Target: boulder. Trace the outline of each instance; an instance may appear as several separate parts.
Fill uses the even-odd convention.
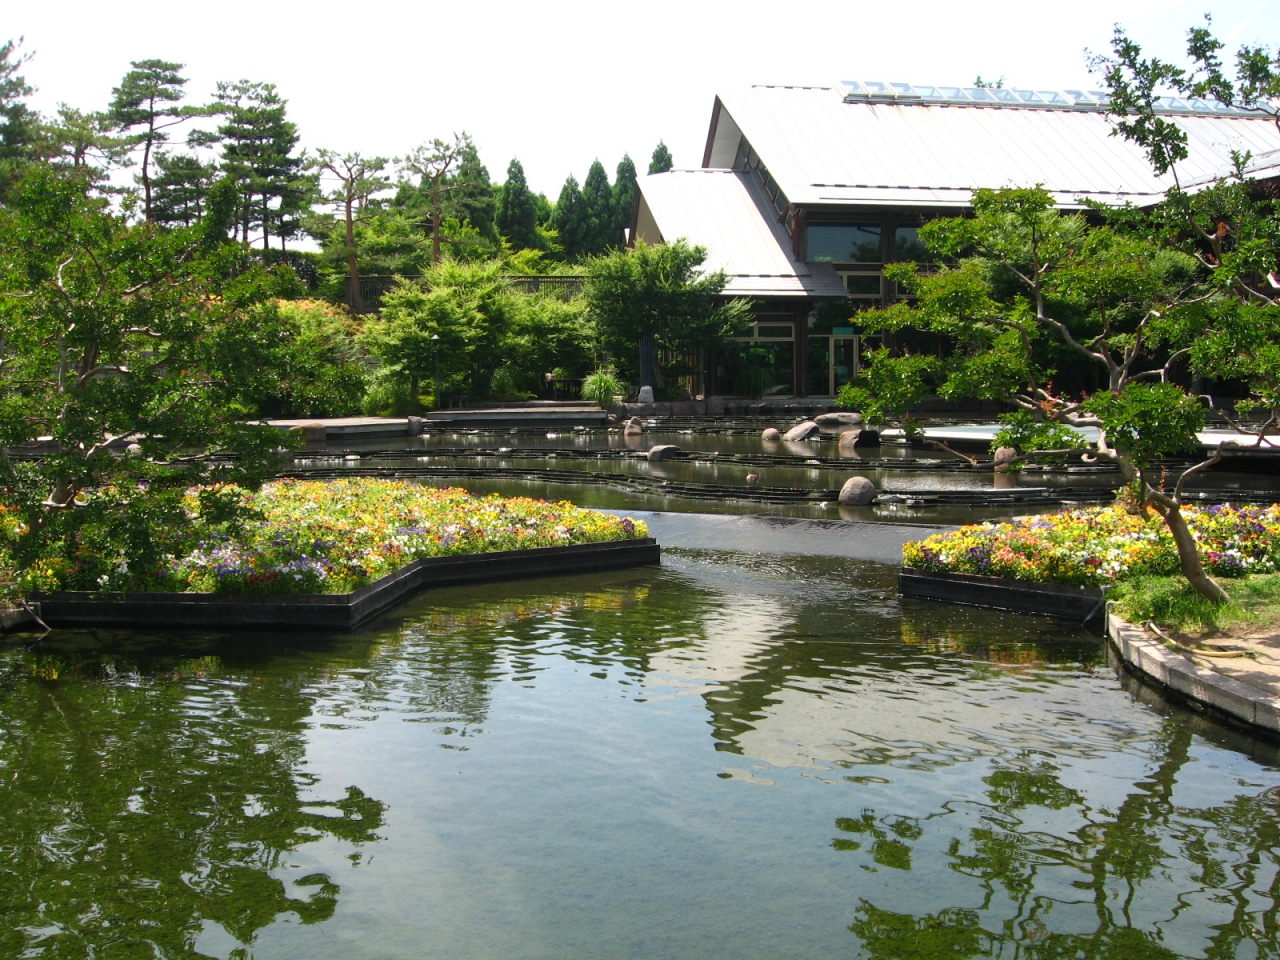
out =
[[[637,397],[639,403],[653,403],[655,398],[654,397],[653,386],[642,386],[639,390],[638,399]]]
[[[678,446],[671,444],[654,445],[647,453],[647,458],[649,462],[658,462],[672,459],[681,452]]]
[[[693,416],[702,417],[706,416],[706,403],[702,400],[690,401],[693,411]]]
[[[844,449],[851,449],[862,446],[874,445],[879,443],[879,431],[872,429],[858,428],[842,430],[839,439],[839,448]]]
[[[409,436],[420,436],[423,431],[423,421],[421,417],[415,416],[409,416],[407,419],[407,428]]]
[[[838,412],[836,413],[823,413],[813,418],[820,428],[837,431],[846,428],[860,426],[862,422],[861,414],[854,412]]]
[[[289,428],[289,433],[301,435],[307,448],[323,447],[327,440],[327,431],[325,425],[319,422],[315,422],[293,426]]]
[[[680,417],[688,417],[693,415],[694,410],[692,401],[679,401],[672,403],[672,415]]]
[[[1002,446],[995,451],[995,471],[999,473],[1004,473],[1008,471],[1009,467],[1008,462],[1000,462],[1011,460],[1018,456],[1018,452],[1014,447]]]
[[[781,434],[777,429],[770,427],[762,431],[761,435],[761,439],[767,442],[775,442],[781,439]]]
[[[856,506],[867,505],[873,502],[878,492],[873,482],[865,477],[851,477],[842,487],[838,498],[840,504]]]
[[[611,426],[619,424],[619,416],[615,413],[611,413],[607,415],[606,420],[607,424],[611,425]]]
[[[812,421],[806,420],[790,428],[781,438],[788,441],[798,441],[810,439],[820,432],[818,424]]]
[[[725,415],[726,409],[724,399],[718,396],[706,397],[705,404],[705,412],[708,417],[721,417]]]
[[[644,425],[638,417],[632,417],[626,424],[624,428],[624,435],[639,435],[644,433]]]

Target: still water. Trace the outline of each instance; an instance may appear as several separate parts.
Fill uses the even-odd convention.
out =
[[[1276,748],[1179,710],[1118,676],[1099,637],[1060,622],[897,599],[893,563],[803,551],[675,546],[657,568],[429,593],[358,636],[167,636],[66,632],[0,653],[0,957],[426,958],[1276,957],[1280,889],[1280,773]],[[779,539],[803,540],[794,524]]]

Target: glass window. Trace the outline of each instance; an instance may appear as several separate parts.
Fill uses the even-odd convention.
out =
[[[795,343],[789,340],[783,341],[735,340],[719,352],[720,358],[717,370],[717,382],[722,393],[730,396],[761,397],[794,395]]]
[[[923,98],[941,99],[941,94],[937,88],[932,86],[920,86],[915,89]]]
[[[864,274],[856,273],[844,275],[845,286],[851,296],[860,297],[881,297],[881,278],[879,274]]]
[[[891,83],[890,85],[897,96],[916,96],[915,92],[911,85],[906,83]]]
[[[858,263],[882,263],[882,229],[880,224],[813,224],[808,227],[808,261],[815,262]]]
[[[968,98],[962,89],[957,87],[941,87],[940,90],[943,96],[950,100],[956,100],[968,102]]]
[[[931,259],[928,250],[919,237],[919,228],[915,226],[898,226],[895,231],[895,249],[894,260],[901,261],[927,262]]]
[[[890,93],[889,89],[884,83],[875,81],[863,81],[863,86],[873,95],[886,95]]]
[[[1020,99],[1025,103],[1042,104],[1044,101],[1032,91],[1026,90],[1016,90],[1015,92]]]
[[[1021,102],[1017,96],[1013,91],[1005,89],[991,89],[989,92],[999,101],[1004,103],[1017,104]]]
[[[1058,105],[1063,105],[1067,104],[1067,100],[1062,95],[1055,91],[1039,91],[1039,96],[1048,103]]]
[[[966,93],[976,102],[983,102],[987,103],[996,102],[996,99],[991,92],[984,88],[965,88]]]

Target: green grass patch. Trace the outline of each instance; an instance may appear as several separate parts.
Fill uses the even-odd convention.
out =
[[[1117,601],[1115,609],[1120,616],[1133,623],[1151,620],[1161,626],[1180,633],[1198,635],[1213,633],[1233,635],[1280,630],[1280,573],[1219,580],[1231,598],[1228,604],[1215,604],[1203,597],[1181,576],[1157,576],[1139,577],[1117,584],[1109,595]]]

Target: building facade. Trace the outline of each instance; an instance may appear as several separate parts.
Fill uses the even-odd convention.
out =
[[[630,236],[652,244],[684,239],[708,249],[707,269],[726,272],[726,296],[748,297],[755,303],[755,321],[746,335],[705,357],[697,392],[729,396],[832,397],[855,373],[863,342],[857,311],[893,302],[903,294],[884,275],[885,264],[926,258],[917,230],[936,217],[964,215],[975,189],[1042,186],[1066,210],[1083,209],[1087,202],[1149,206],[1159,202],[1175,180],[1154,175],[1142,149],[1112,134],[1104,94],[1080,90],[1010,90],[849,81],[833,86],[755,86],[716,97],[701,167],[640,178]],[[1209,182],[1231,168],[1233,151],[1271,159],[1280,148],[1280,135],[1272,119],[1206,100],[1164,98],[1157,109],[1187,132],[1189,156],[1178,168],[1182,183]]]

